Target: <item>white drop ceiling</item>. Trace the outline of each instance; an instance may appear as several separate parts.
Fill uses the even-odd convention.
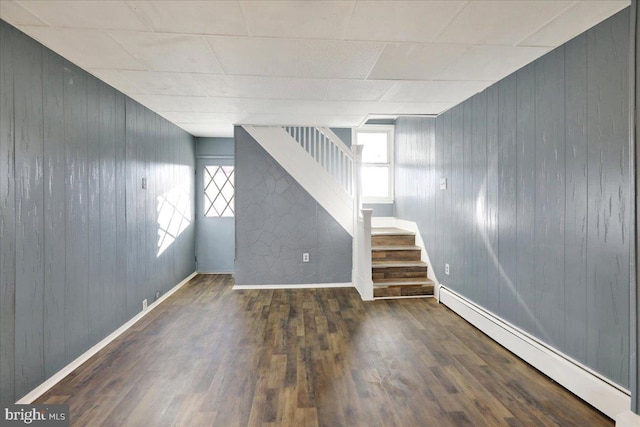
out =
[[[196,136],[231,136],[234,124],[291,124],[348,127],[361,125],[370,117],[437,114],[457,104],[628,6],[630,0],[438,1],[120,1],[0,1],[0,17],[84,69]]]

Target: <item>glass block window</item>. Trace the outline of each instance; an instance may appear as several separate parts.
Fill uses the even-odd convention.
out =
[[[234,166],[205,166],[203,175],[204,179],[204,215],[207,217],[234,217]]]

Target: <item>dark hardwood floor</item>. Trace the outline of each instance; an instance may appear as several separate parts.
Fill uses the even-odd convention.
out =
[[[433,299],[411,299],[362,302],[354,289],[231,291],[232,277],[221,275],[199,275],[134,326],[39,399],[39,403],[69,403],[72,425],[93,426],[298,426],[614,426],[612,421],[527,365]]]

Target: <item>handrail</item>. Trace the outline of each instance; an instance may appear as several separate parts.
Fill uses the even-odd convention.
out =
[[[323,133],[330,138],[333,143],[347,156],[353,160],[352,150],[328,127],[319,127],[318,129]]]
[[[350,149],[329,128],[323,127],[301,126],[281,126],[299,145],[303,149],[334,178],[347,194],[353,197],[353,156]]]

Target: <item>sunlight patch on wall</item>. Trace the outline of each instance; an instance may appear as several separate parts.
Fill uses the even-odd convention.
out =
[[[158,251],[157,256],[159,257],[177,238],[191,223],[190,199],[190,195],[188,186],[178,186],[165,193],[157,198],[158,203],[157,207],[158,217]]]

